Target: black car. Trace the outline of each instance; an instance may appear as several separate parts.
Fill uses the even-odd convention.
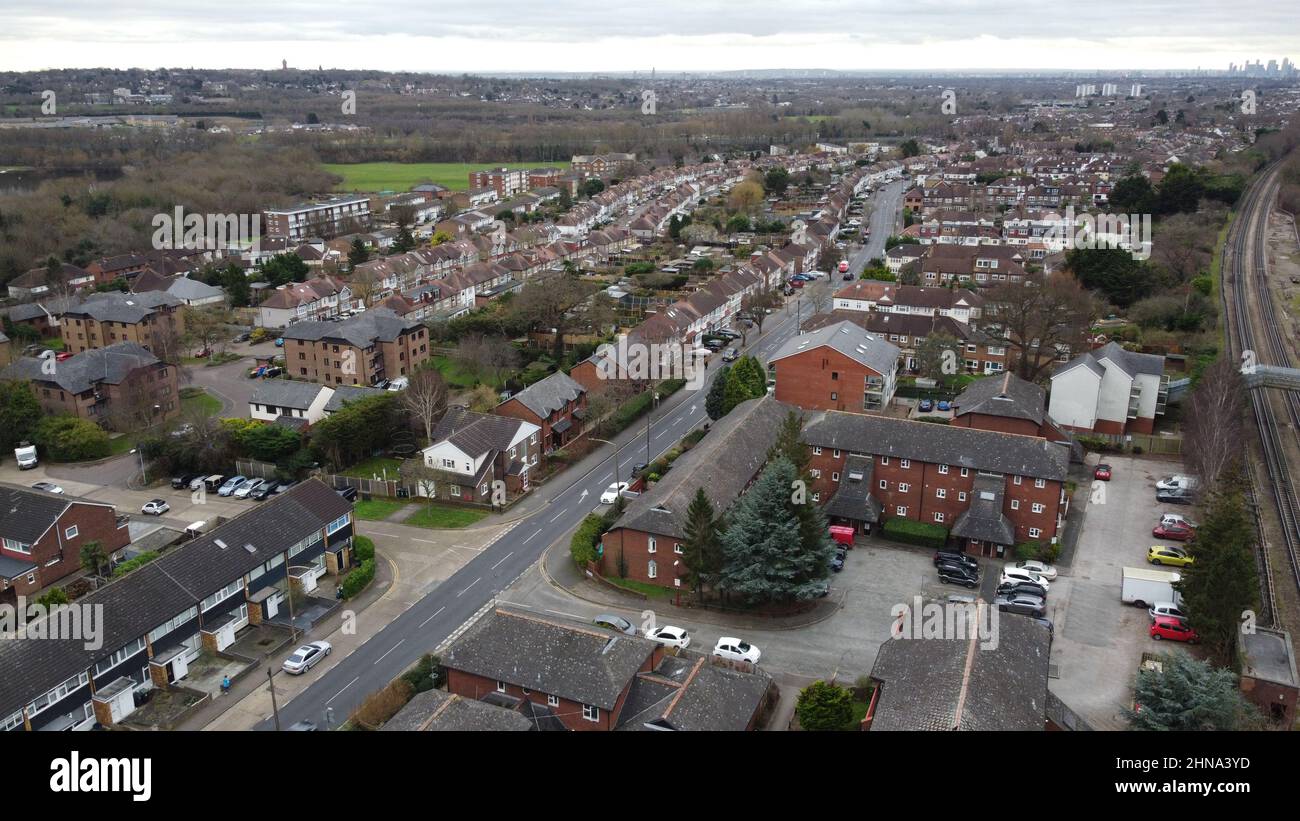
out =
[[[1020,594],[1013,596],[996,596],[994,603],[1000,611],[1030,616],[1036,618],[1043,618],[1045,614],[1045,604],[1042,599],[1024,594]]]
[[[830,562],[831,571],[840,572],[843,570],[845,563],[845,554],[842,552],[837,552],[832,558]]]
[[[632,467],[631,476],[633,478],[639,477],[648,467],[647,463],[638,463]]]
[[[248,332],[244,332],[237,335],[232,341],[234,343],[239,343],[248,342],[252,335]]]
[[[1033,595],[1043,599],[1047,598],[1047,591],[1039,585],[1028,582],[1009,582],[998,586],[995,592],[999,596],[1013,596],[1021,594]]]
[[[1191,493],[1184,489],[1175,489],[1171,490],[1158,490],[1156,494],[1156,500],[1161,503],[1188,505],[1193,504],[1193,499]]]
[[[941,550],[936,552],[933,558],[934,565],[937,567],[942,563],[959,563],[968,567],[972,570],[978,573],[979,567],[977,560],[970,556],[964,554]]]
[[[198,476],[194,474],[183,474],[171,478],[171,488],[181,490],[188,489],[190,484]]]
[[[350,486],[348,487],[340,488],[335,490],[340,496],[349,501],[353,501],[357,498],[358,492],[356,488]]]
[[[259,486],[249,494],[249,498],[254,500],[261,501],[267,499],[274,492],[273,489],[278,486],[277,483],[273,482],[266,482]]]
[[[286,482],[281,482],[275,485],[271,492],[274,494],[278,494],[287,490],[296,485],[296,481],[284,481]]]
[[[977,581],[980,575],[978,567],[973,568],[963,563],[955,561],[941,560],[935,565],[937,569],[946,569],[952,572],[968,576]]]
[[[715,351],[720,350],[725,347],[726,343],[724,341],[717,339],[711,339],[704,342],[704,347],[710,350]]]
[[[938,570],[939,580],[945,584],[957,584],[972,589],[978,587],[979,583],[977,579],[948,565],[941,565]]]

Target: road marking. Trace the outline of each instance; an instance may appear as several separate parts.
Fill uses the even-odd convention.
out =
[[[355,683],[359,680],[359,676],[351,681],[343,688],[328,700],[325,703],[327,707],[334,699],[335,699],[344,692]]]
[[[567,512],[567,508],[564,508],[553,518],[549,522],[553,523],[563,515]]]
[[[540,533],[540,529],[532,534],[523,541],[523,544],[525,544]]]
[[[513,555],[513,551],[512,551],[506,555],[490,568],[494,570],[505,561]]]
[[[607,473],[606,475],[602,477],[601,481],[605,481],[610,479],[612,478],[612,474],[611,473]]]
[[[665,433],[670,431],[667,430],[662,430],[652,438],[656,439],[660,438]]]
[[[440,608],[427,619],[418,626],[423,627],[430,621],[438,616],[442,612],[445,610],[445,606]]]
[[[479,577],[467,587],[458,593],[457,596],[458,598],[470,589],[482,579]]]
[[[568,613],[561,611],[552,610],[548,609],[547,612],[575,619],[575,620],[584,621],[583,617],[574,614]]]
[[[395,650],[403,643],[404,643],[405,639],[401,639],[393,647],[373,663],[377,665],[385,658]]]

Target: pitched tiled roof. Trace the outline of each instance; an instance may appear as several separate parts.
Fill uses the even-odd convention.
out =
[[[535,729],[531,720],[518,711],[438,690],[430,690],[417,694],[395,715],[380,728],[386,731],[526,731]]]
[[[507,451],[522,426],[528,426],[535,430],[536,426],[522,420],[497,415],[477,413],[459,406],[449,408],[433,431],[433,442],[438,443],[447,440],[464,452],[473,456],[479,456],[492,451]]]
[[[585,388],[563,372],[557,372],[528,387],[510,398],[518,401],[539,417],[546,418],[554,411],[562,408],[585,393]]]
[[[69,308],[65,313],[71,315],[83,315],[99,321],[123,322],[133,324],[139,322],[160,307],[176,307],[182,304],[179,299],[162,291],[150,291],[138,294],[125,294],[115,291],[90,295],[79,305]]]
[[[877,335],[870,334],[852,322],[845,320],[817,330],[810,331],[790,338],[769,358],[769,363],[821,347],[829,347],[880,374],[887,374],[895,369],[900,352],[899,348]]]
[[[974,413],[1003,417],[1025,419],[1041,424],[1045,415],[1044,406],[1045,390],[1007,371],[1002,374],[989,376],[972,382],[953,402],[956,416]]]
[[[325,339],[338,339],[360,348],[367,348],[377,341],[391,342],[397,339],[402,333],[422,327],[418,320],[399,317],[390,310],[382,308],[373,308],[341,322],[317,321],[307,321],[295,323],[286,328],[282,335],[286,339],[320,340]]]
[[[973,539],[1005,545],[1014,545],[1014,527],[1003,513],[1004,480],[989,476],[977,475],[972,486],[972,499],[969,507],[958,516],[951,531],[953,536],[966,539]]]
[[[249,403],[307,410],[317,398],[322,390],[330,389],[319,384],[279,379],[266,379],[259,381],[250,398]]]
[[[50,360],[31,357],[23,357],[13,362],[0,373],[5,379],[17,379],[52,383],[70,393],[79,394],[100,383],[121,384],[136,369],[157,364],[161,361],[142,346],[132,342],[121,342],[105,347],[86,351],[59,362],[52,362],[52,372],[48,371]]]

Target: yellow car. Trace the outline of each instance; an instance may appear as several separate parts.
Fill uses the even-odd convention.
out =
[[[1169,546],[1155,545],[1148,550],[1147,559],[1152,565],[1186,566],[1192,564],[1195,560],[1181,548]]]

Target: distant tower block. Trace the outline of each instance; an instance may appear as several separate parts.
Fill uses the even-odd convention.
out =
[[[1138,83],[1131,86],[1130,92],[1130,96],[1136,98],[1141,96],[1142,90],[1142,84]]]
[[[287,65],[287,59],[282,59],[282,70],[287,70],[288,66]]]

